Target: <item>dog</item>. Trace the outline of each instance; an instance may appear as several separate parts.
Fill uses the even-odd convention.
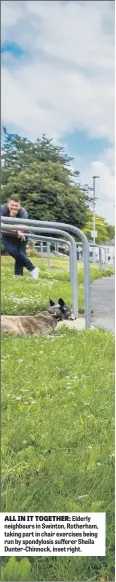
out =
[[[1,317],[1,332],[5,332],[9,335],[14,335],[18,336],[27,335],[37,335],[46,336],[50,335],[60,321],[67,320],[74,320],[75,318],[73,311],[68,305],[67,306],[61,297],[56,303],[50,299],[49,301],[50,305],[48,311],[44,312],[41,312],[36,315],[19,316],[3,315]]]
[[[62,298],[59,298],[57,305],[54,301],[53,302],[50,298],[50,307],[48,311],[50,313],[58,320],[69,320],[67,319],[74,320],[75,318],[74,313],[72,308],[71,308],[66,304]]]

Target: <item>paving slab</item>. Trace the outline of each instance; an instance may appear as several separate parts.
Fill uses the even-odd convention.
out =
[[[70,329],[82,330],[85,329],[85,319],[81,317],[78,318],[74,320],[67,320],[59,321],[57,325],[57,328],[61,328],[64,325]]]

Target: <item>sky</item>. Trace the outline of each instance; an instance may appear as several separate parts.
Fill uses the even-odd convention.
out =
[[[64,0],[12,0],[1,0],[2,47],[1,88],[2,98],[2,125],[6,127],[9,132],[14,132],[33,140],[45,133],[57,143],[63,146],[67,154],[75,158],[72,163],[74,168],[80,171],[79,182],[92,187],[92,175],[100,176],[96,181],[96,212],[110,223],[114,225],[115,165],[114,138],[115,112],[115,6],[114,0]]]

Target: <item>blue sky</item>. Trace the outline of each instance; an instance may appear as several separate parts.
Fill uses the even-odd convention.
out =
[[[82,2],[72,0],[67,2],[43,0],[20,0],[16,2],[8,0],[4,0],[1,4],[2,28],[2,123],[10,132],[16,132],[33,140],[45,133],[56,142],[64,146],[67,153],[74,157],[73,166],[80,170],[80,183],[88,183],[91,187],[93,174],[98,174],[100,178],[96,185],[98,199],[96,209],[97,213],[105,217],[109,222],[114,223],[114,62],[114,2],[105,0],[99,2],[87,0]]]
[[[1,52],[3,56],[5,54],[3,53],[8,53],[12,55],[16,58],[20,58],[23,54],[23,57],[25,53],[22,49],[21,46],[20,46],[15,42],[6,42],[8,41],[4,42],[3,43],[1,47]],[[2,61],[3,62],[4,62],[3,58]]]

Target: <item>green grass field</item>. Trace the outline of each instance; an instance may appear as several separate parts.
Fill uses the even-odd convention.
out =
[[[72,287],[69,281],[69,261],[66,259],[58,257],[58,258],[53,257],[51,261],[51,269],[48,270],[46,258],[44,261],[44,265],[40,266],[40,259],[36,256],[30,258],[34,264],[40,267],[40,276],[38,280],[34,282],[30,276],[27,270],[24,270],[24,278],[13,278],[14,274],[14,263],[12,257],[2,257],[1,273],[2,285],[2,308],[4,313],[9,314],[24,314],[35,313],[40,310],[47,310],[49,303],[49,296],[56,301],[61,295],[69,305],[72,305]],[[78,269],[79,299],[79,309],[82,313],[84,306],[84,277],[83,264],[79,262]],[[90,264],[90,276],[92,281],[103,276],[108,276],[115,272],[109,267],[104,273],[100,273],[99,266]]]
[[[11,559],[2,558],[2,580],[61,581],[76,581],[80,582],[114,580],[114,382],[114,335],[107,332],[94,330],[79,332],[68,330],[65,326],[49,338],[31,337],[8,337],[4,334],[2,340],[2,511],[31,512],[89,512],[105,511],[107,516],[107,552],[105,557],[57,557],[47,558],[29,557],[28,564],[24,567],[23,558],[16,559],[12,568]],[[48,274],[47,266],[41,268],[40,279],[34,283],[26,273],[24,279],[13,279],[13,261],[6,256],[2,261],[3,310],[7,313],[33,313],[47,307],[50,295],[56,301],[60,295],[71,304],[71,286],[68,280],[68,263],[53,258],[53,267]],[[82,265],[79,270],[79,307],[83,310],[83,270]],[[99,276],[99,268],[91,265],[91,280]]]

